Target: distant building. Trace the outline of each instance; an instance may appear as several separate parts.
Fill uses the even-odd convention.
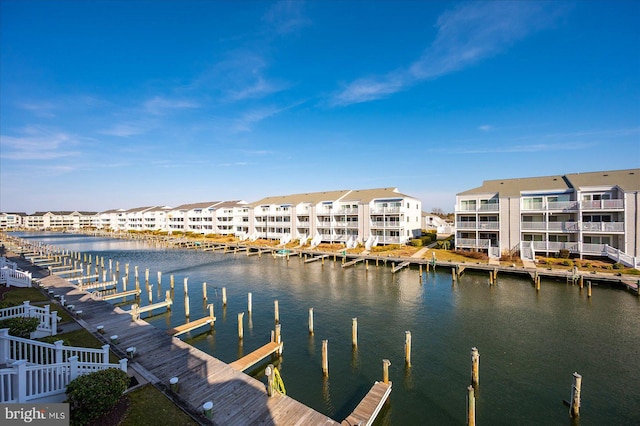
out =
[[[26,213],[6,212],[0,212],[0,229],[15,229],[23,226],[23,217],[26,216]]]
[[[83,228],[91,228],[94,224],[96,212],[72,211],[49,211],[45,212],[36,212],[30,215],[23,216],[23,225],[28,228],[44,230],[55,229],[75,230]]]
[[[459,249],[483,251],[494,257],[498,257],[503,253],[520,252],[523,258],[533,260],[537,254],[553,255],[564,249],[577,256],[606,256],[630,265],[636,262],[640,254],[640,169],[580,173],[552,176],[484,181],[482,186],[456,194],[456,235],[455,246]]]
[[[422,229],[429,231],[436,231],[437,234],[453,234],[455,229],[453,223],[448,222],[440,216],[430,213],[422,212]]]

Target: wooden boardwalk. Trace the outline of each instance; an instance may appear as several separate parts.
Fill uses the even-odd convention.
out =
[[[282,343],[270,342],[260,348],[241,358],[229,364],[230,367],[234,369],[239,371],[243,371],[258,363],[265,358],[270,355],[281,350],[282,346]]]
[[[97,325],[103,325],[106,336],[118,335],[118,343],[109,342],[114,352],[124,357],[128,347],[136,347],[136,356],[129,366],[148,380],[162,387],[168,387],[170,378],[179,377],[180,393],[173,397],[194,414],[202,413],[202,403],[213,401],[213,424],[244,426],[250,424],[273,425],[339,425],[339,423],[288,396],[278,394],[268,398],[264,384],[219,360],[141,320],[133,320],[129,312],[104,301],[93,300],[90,294],[80,290],[64,279],[55,275],[45,276],[46,272],[35,276],[43,286],[54,291],[55,295],[64,295],[67,303],[75,305],[75,309],[83,311],[83,317],[77,321],[89,331],[95,332]],[[204,424],[208,421],[203,417],[199,417]]]
[[[342,422],[342,426],[353,426],[357,425],[368,426],[372,424],[391,392],[392,386],[391,382],[387,383],[381,382],[376,382],[361,402],[357,406],[351,414]]]

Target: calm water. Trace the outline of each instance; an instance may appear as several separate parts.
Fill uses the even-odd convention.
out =
[[[470,349],[475,346],[480,351],[480,384],[475,405],[478,425],[541,425],[570,424],[597,425],[640,425],[640,299],[624,291],[596,286],[590,299],[578,287],[544,280],[539,294],[527,280],[500,275],[497,287],[489,287],[487,276],[467,273],[453,286],[450,271],[424,274],[422,283],[417,269],[406,269],[394,275],[389,268],[361,265],[345,269],[333,262],[304,264],[301,260],[216,253],[151,248],[143,243],[63,234],[17,234],[25,238],[100,256],[120,262],[121,275],[129,262],[131,281],[137,264],[143,289],[145,269],[149,268],[154,302],[163,299],[172,273],[176,283],[173,312],[146,318],[151,324],[163,329],[185,322],[183,279],[188,276],[191,319],[203,317],[202,283],[206,281],[209,301],[214,303],[217,320],[214,331],[182,337],[191,344],[228,363],[266,343],[274,324],[274,300],[278,299],[285,351],[279,367],[288,395],[339,421],[347,416],[376,380],[382,380],[382,358],[391,359],[390,378],[394,384],[389,403],[377,422],[384,425],[465,424],[466,389],[470,381]],[[571,421],[562,400],[569,400],[573,371],[583,375],[581,416],[579,422]],[[237,344],[237,314],[247,310],[247,292],[252,292],[253,314],[244,318],[244,342]],[[321,348],[323,339],[329,340],[329,378],[324,379],[321,370]],[[404,364],[405,329],[412,332],[412,367],[406,368]],[[358,317],[358,349],[351,350],[351,322]],[[308,308],[314,307],[315,336],[308,336]],[[227,287],[228,306],[223,310],[220,288]],[[251,373],[262,381],[263,369],[259,368]],[[162,271],[162,284],[159,290],[156,271]],[[149,303],[144,289],[141,304]]]

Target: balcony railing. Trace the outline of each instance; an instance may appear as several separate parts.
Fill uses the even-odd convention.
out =
[[[563,249],[575,253],[579,251],[579,244],[576,242],[564,242],[542,241],[533,241],[533,246],[536,251],[556,252]]]
[[[499,204],[497,203],[489,203],[485,204],[480,204],[478,210],[479,211],[483,212],[488,211],[498,211],[499,209]]]
[[[371,214],[393,214],[400,213],[401,211],[401,207],[386,207],[374,206],[371,210]]]
[[[624,232],[624,222],[582,222],[582,230],[590,232]]]
[[[391,222],[391,221],[386,222],[382,221],[371,221],[369,226],[373,229],[377,229],[381,228],[388,229],[398,229],[402,227],[402,223],[400,222],[395,221]]]
[[[456,246],[466,248],[479,248],[486,249],[491,246],[491,239],[470,239],[460,238],[456,240]]]
[[[546,231],[574,232],[577,232],[579,229],[578,222],[521,222],[521,230]]]
[[[456,229],[481,229],[483,230],[488,229],[495,230],[499,229],[499,222],[495,221],[490,222],[456,222]]]
[[[585,200],[581,202],[582,210],[601,210],[620,209],[624,208],[624,199],[611,199],[609,200],[593,200],[589,201]]]
[[[357,214],[358,212],[358,208],[342,208],[335,211],[335,214]]]
[[[558,201],[554,202],[522,202],[522,211],[577,211],[579,206],[577,201]]]

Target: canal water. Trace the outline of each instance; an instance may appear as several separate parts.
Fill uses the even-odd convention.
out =
[[[154,302],[164,298],[172,274],[175,280],[173,311],[145,319],[162,330],[185,322],[183,279],[188,278],[191,320],[205,316],[201,283],[206,282],[209,302],[214,304],[217,319],[213,332],[205,328],[181,337],[187,342],[228,363],[268,343],[274,324],[274,300],[278,300],[285,352],[278,364],[288,395],[341,422],[355,407],[375,381],[382,379],[382,359],[390,359],[391,399],[380,414],[377,425],[459,425],[465,423],[467,387],[470,383],[471,347],[477,347],[480,354],[480,383],[476,397],[476,421],[485,425],[640,425],[640,299],[625,291],[595,285],[591,299],[575,285],[543,280],[538,293],[528,280],[501,274],[496,286],[488,286],[488,276],[467,272],[453,285],[449,268],[420,275],[417,269],[405,269],[393,275],[388,267],[361,264],[345,269],[332,261],[304,264],[302,260],[213,252],[153,248],[146,243],[66,234],[15,234],[16,236],[98,256],[120,262],[121,277],[128,262],[131,281],[137,264],[142,291],[141,305],[149,303],[143,280],[148,267]],[[574,371],[583,375],[581,417],[571,421],[564,400],[569,401]],[[252,292],[252,314],[244,315],[244,339],[240,345],[237,336],[237,313],[247,311],[247,293]],[[404,366],[404,342],[407,329],[412,335],[412,365]],[[322,377],[321,350],[324,339],[328,340],[329,376]],[[358,318],[358,349],[352,347],[351,334],[352,318]],[[308,309],[314,307],[314,336],[308,334]],[[228,306],[223,309],[220,288],[227,287]],[[264,365],[249,373],[263,381]],[[157,282],[157,270],[163,273],[160,287]]]

